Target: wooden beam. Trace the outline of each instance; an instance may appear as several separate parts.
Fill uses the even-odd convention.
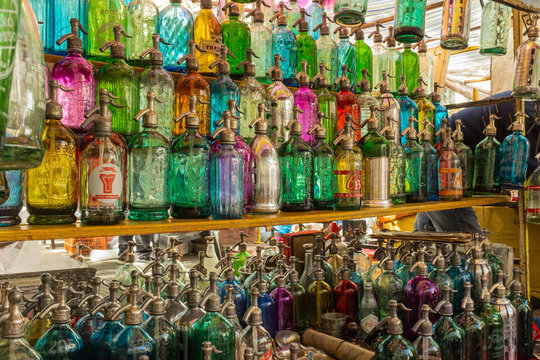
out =
[[[499,3],[504,4],[518,10],[529,12],[540,13],[540,2],[537,0],[493,0]]]
[[[445,82],[445,86],[449,89],[471,100],[475,100],[475,91],[479,92],[478,93],[477,97],[486,97],[491,95],[490,93],[482,89],[475,87],[470,86],[463,84],[463,82],[452,79],[447,77]]]
[[[491,80],[491,77],[489,76],[485,77],[479,78],[476,79],[466,80],[462,83],[466,85],[472,83],[483,82]]]

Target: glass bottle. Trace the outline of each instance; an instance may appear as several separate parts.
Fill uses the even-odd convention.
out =
[[[403,62],[404,74],[406,77],[406,85],[410,92],[409,95],[414,95],[414,91],[420,84],[418,80],[421,75],[420,70],[420,59],[419,55],[412,50],[411,44],[404,44],[403,57]]]
[[[307,291],[308,315],[309,327],[319,331],[322,327],[322,315],[331,311],[331,302],[332,304],[331,296],[332,294],[330,286],[324,281],[324,274],[321,269],[313,268],[309,274],[314,276],[314,282],[309,287]]]
[[[224,44],[221,48],[221,56],[209,66],[212,70],[217,64],[218,68],[217,76],[219,77],[210,85],[210,95],[211,93],[210,104],[211,113],[210,120],[210,134],[214,133],[218,126],[217,123],[221,119],[223,112],[228,109],[228,99],[234,99],[237,105],[240,101],[240,92],[238,87],[234,81],[230,78],[230,66],[226,59],[228,55],[232,54]]]
[[[445,285],[441,288],[442,298],[435,309],[441,316],[434,326],[434,335],[435,339],[441,348],[441,354],[444,359],[464,359],[465,332],[453,319],[453,309],[452,304],[450,301],[450,287]]]
[[[413,116],[409,116],[409,127],[402,132],[402,135],[407,134],[407,140],[403,147],[405,154],[406,165],[405,170],[405,186],[406,202],[423,202],[427,200],[427,176],[426,169],[427,165],[426,155],[424,149],[420,146],[416,140],[416,131],[414,128],[414,122],[416,121]]]
[[[418,87],[411,92],[416,95],[416,103],[418,107],[418,121],[420,133],[425,127],[425,124],[431,124],[431,130],[429,127],[426,129],[430,134],[428,141],[433,144],[435,140],[435,130],[433,124],[434,124],[435,108],[431,101],[428,100],[426,96],[425,89],[422,87],[426,84],[420,76],[418,79]],[[427,119],[429,123],[425,122]]]
[[[149,310],[149,315],[148,317],[141,326],[141,329],[151,336],[155,343],[155,350],[156,358],[171,360],[177,359],[178,351],[177,331],[165,317],[165,301],[159,297],[155,297],[150,301]]]
[[[253,17],[253,24],[250,28],[250,36],[251,48],[256,55],[259,55],[252,60],[255,67],[255,78],[262,83],[268,83],[271,81],[267,76],[267,71],[272,67],[273,57],[272,49],[273,45],[273,37],[272,30],[264,23],[264,14],[260,6],[268,6],[262,0],[258,0],[256,4],[256,8],[247,14]]]
[[[461,129],[462,123],[460,119],[457,119],[455,122],[456,129],[452,135],[454,140],[455,146],[455,150],[460,160],[462,172],[463,197],[471,197],[473,192],[473,152],[468,146],[464,144],[464,135]]]
[[[417,359],[417,352],[411,343],[403,337],[403,326],[401,321],[398,317],[397,311],[398,303],[394,300],[390,300],[389,306],[391,314],[387,324],[387,336],[380,342],[375,351],[374,360],[384,360],[393,359],[410,360]]]
[[[297,25],[299,33],[297,37],[297,72],[302,71],[302,60],[306,60],[308,64],[308,74],[310,78],[316,77],[318,64],[317,57],[317,46],[314,37],[312,36],[313,32],[308,33],[310,27],[305,19],[306,14],[306,10],[301,9],[301,17],[294,24],[295,28]],[[314,24],[318,24],[322,22],[322,18],[320,16],[318,21],[314,22]],[[315,4],[320,7],[318,0],[311,5]],[[311,17],[312,20],[315,15],[306,15]],[[321,8],[321,15],[322,13],[322,6]]]
[[[308,243],[303,245],[304,253],[304,268],[299,281],[300,285],[305,289],[307,295],[307,290],[314,280],[313,274],[311,272],[314,266],[313,259],[313,252],[314,254],[313,244]]]
[[[356,320],[358,316],[359,306],[359,288],[351,281],[350,276],[351,276],[349,268],[344,263],[344,266],[337,270],[335,274],[337,277],[340,273],[340,281],[335,285],[333,293],[334,293],[334,297],[335,311],[346,315],[352,319]]]
[[[284,79],[289,84],[293,84],[297,71],[297,58],[298,42],[295,33],[288,29],[296,29],[293,24],[287,28],[288,20],[284,13],[285,4],[282,7],[280,3],[280,11],[273,16],[271,20],[277,17],[277,27],[273,30],[272,41],[272,54],[274,54],[274,67],[269,69],[267,73],[272,75],[272,82],[275,82],[274,78],[274,74],[277,75],[273,69],[279,68],[279,59],[284,62],[281,76],[280,83]],[[278,60],[276,60],[276,55],[279,55]],[[268,88],[266,92],[270,92]],[[284,125],[288,122],[287,120]]]
[[[184,70],[182,63],[178,64],[177,61],[190,53],[190,42],[193,41],[194,25],[194,20],[192,14],[185,7],[181,5],[181,0],[170,0],[169,4],[159,12],[159,34],[164,43],[160,44],[160,50],[163,55],[164,67],[170,71],[175,71]],[[166,45],[165,43],[171,44]]]
[[[441,48],[449,50],[459,50],[467,48],[468,44],[470,29],[470,21],[472,4],[469,0],[457,1],[446,1],[443,6],[442,22],[441,29]]]
[[[453,293],[454,290],[457,291],[454,286],[454,280],[449,276],[445,270],[446,264],[446,260],[442,252],[442,248],[438,246],[437,251],[437,255],[433,258],[431,262],[434,268],[428,275],[429,279],[436,283],[440,290],[444,286],[448,286]],[[454,295],[452,292],[450,300],[452,304],[454,303],[453,299]]]
[[[325,64],[325,68],[329,69],[329,77],[328,77],[330,84],[334,84],[334,83],[338,76],[338,70],[340,62],[339,63],[338,47],[330,34],[330,30],[327,24],[327,15],[324,11],[322,14],[322,22],[315,26],[314,30],[320,32],[320,38],[316,41],[317,55],[317,59],[319,63],[319,70],[321,62]],[[312,79],[314,83],[318,75]]]
[[[490,267],[486,260],[482,256],[482,251],[480,247],[474,246],[472,249],[472,259],[469,259],[465,270],[469,273],[473,287],[472,292],[472,297],[475,304],[481,304],[483,292],[481,292],[484,286],[482,284],[482,277],[486,275],[488,279],[487,288],[491,287],[493,279],[492,272]]]
[[[405,203],[405,169],[406,163],[404,151],[396,139],[394,130],[390,124],[395,120],[388,117],[386,125],[380,132],[384,135],[388,143],[389,171],[389,195],[391,200],[394,205],[403,204]]]
[[[262,102],[258,104],[258,116],[249,124],[250,128],[255,127],[255,137],[250,143],[250,147],[253,154],[251,158],[251,166],[253,173],[253,180],[248,205],[248,212],[255,213],[278,213],[280,206],[281,180],[281,171],[278,153],[268,135],[268,124],[264,113],[268,111]]]
[[[54,34],[54,24],[48,21],[54,14],[54,7],[51,6],[52,2],[46,2],[39,0],[30,0],[28,4],[28,10],[34,10],[30,12],[33,13],[38,23],[38,27],[42,45],[46,53],[54,53],[54,43],[55,39]],[[4,9],[8,6],[13,7],[9,10],[15,10],[10,14],[19,17],[20,11],[22,7],[26,6],[25,1],[19,1],[21,2],[16,2],[9,5],[4,5]],[[19,19],[12,18],[13,21],[9,24],[3,25],[7,28],[15,29],[16,32],[19,23]],[[69,16],[68,20],[74,16]]]
[[[479,287],[483,293],[479,297],[479,306],[476,311],[476,313],[486,325],[487,337],[487,359],[492,360],[500,360],[504,359],[503,325],[503,320],[500,313],[491,303],[491,295],[488,289],[488,276],[482,274],[481,285]]]
[[[508,45],[508,40],[512,11],[510,7],[494,1],[489,1],[482,7],[482,14],[480,34],[480,54],[490,56],[501,56],[506,54]]]
[[[103,302],[103,298],[100,294],[102,281],[104,281],[99,277],[93,277],[87,289],[87,294],[81,298],[81,299],[75,306],[77,310],[72,311],[72,315],[80,309],[84,309],[86,314],[79,319],[75,324],[71,323],[73,330],[80,335],[83,341],[84,348],[89,349],[91,342],[91,335],[99,328],[104,325],[105,322],[103,313],[98,311],[91,313],[91,311],[98,305]]]
[[[163,69],[163,55],[159,49],[160,45],[163,41],[156,32],[152,37],[154,42],[153,47],[145,50],[139,57],[144,58],[150,53],[150,67],[142,72],[140,80],[139,103],[141,110],[149,92],[159,93],[162,100],[154,103],[154,111],[156,112],[158,120],[157,128],[159,133],[169,139],[173,139],[173,106],[175,99],[175,83],[174,79],[170,73]]]
[[[112,130],[121,135],[129,137],[135,134],[139,131],[139,125],[133,119],[139,110],[139,75],[125,62],[125,47],[121,42],[121,36],[129,37],[124,29],[119,25],[114,25],[115,40],[107,43],[102,46],[100,50],[104,51],[109,48],[111,53],[111,62],[102,67],[98,73],[98,84],[100,89],[105,89],[114,94],[119,98],[124,106],[117,108],[111,109],[112,117]]]
[[[360,123],[364,122],[371,117],[371,106],[374,106],[376,109],[379,105],[379,101],[371,92],[371,87],[370,83],[368,79],[370,76],[367,69],[361,69],[362,75],[362,79],[359,83],[358,86],[360,90],[360,94],[358,96],[358,102],[360,109],[360,117],[359,121]],[[382,124],[384,124],[381,118],[380,112],[376,112],[374,115],[377,120]],[[367,130],[361,127],[360,131],[362,138],[367,134]]]
[[[334,20],[338,25],[350,27],[363,25],[365,21],[365,15],[367,11],[368,1],[364,0],[336,0],[334,4],[333,10],[334,16]]]
[[[394,35],[396,40],[405,44],[416,43],[424,38],[425,30],[426,0],[414,1],[416,0],[398,0],[395,5],[394,22]]]
[[[170,199],[172,206],[171,215],[176,218],[207,218],[210,214],[210,185],[209,181],[210,165],[210,145],[204,136],[197,130],[200,128],[197,107],[199,100],[196,95],[190,95],[190,111],[182,114],[175,120],[181,123],[184,118],[186,131],[175,140],[172,145],[169,177]]]
[[[381,119],[380,123],[382,124],[384,120],[390,117],[397,120],[400,116],[400,104],[398,100],[394,97],[390,91],[390,87],[388,81],[388,73],[385,71],[383,71],[382,81],[375,85],[375,89],[379,89],[380,91],[379,103],[381,110]],[[400,126],[398,122],[393,122],[392,124],[396,133],[400,131]]]
[[[496,138],[497,129],[495,125],[495,119],[498,119],[497,115],[491,114],[489,123],[484,130],[485,138],[475,148],[474,164],[473,187],[475,193],[495,193],[499,192],[499,169],[501,165],[501,146],[499,142]]]
[[[299,108],[295,106],[293,119],[287,126],[289,129],[290,138],[279,148],[278,153],[280,157],[281,169],[281,199],[282,203],[281,208],[282,211],[308,211],[312,209],[313,205],[313,197],[312,182],[314,172],[313,165],[313,152],[309,145],[301,138],[302,133],[302,126],[298,119]]]
[[[430,94],[434,91],[434,63],[433,59],[427,52],[428,49],[424,39],[418,44],[419,73],[416,79],[420,76],[427,82],[427,93]]]
[[[361,26],[351,29],[351,36],[355,35],[355,41],[354,46],[356,49],[356,58],[357,80],[358,85],[365,76],[363,74],[363,70],[366,69],[367,73],[367,77],[366,77],[369,82],[369,90],[370,92],[373,84],[372,75],[373,72],[372,67],[373,56],[371,48],[365,43],[364,38],[364,33]]]
[[[522,285],[519,278],[521,272],[519,268],[514,267],[513,272],[513,280],[509,283],[508,287],[510,291],[508,298],[516,310],[517,318],[517,345],[518,359],[529,359],[533,351],[533,340],[532,336],[533,332],[533,323],[531,306],[528,300],[522,296]]]
[[[186,76],[180,77],[176,83],[176,98],[174,107],[176,111],[175,115],[177,118],[189,111],[193,112],[190,105],[192,96],[196,96],[198,100],[195,105],[196,112],[199,117],[199,134],[203,136],[210,136],[210,87],[208,83],[199,73],[199,63],[195,55],[197,44],[191,40],[189,44],[190,52],[178,60],[178,64],[182,65],[185,60],[186,64]],[[173,134],[176,138],[186,131],[187,122],[184,127],[182,122],[178,121],[173,129]]]
[[[75,222],[76,218],[74,214],[77,208],[77,194],[78,174],[76,154],[77,150],[77,141],[75,135],[60,122],[62,118],[62,107],[57,101],[58,90],[69,91],[54,80],[49,80],[49,97],[46,108],[46,117],[43,138],[45,153],[42,163],[36,168],[28,170],[26,181],[26,195],[27,209],[29,213],[28,224],[65,224]]]
[[[304,287],[300,284],[299,279],[298,273],[293,266],[289,274],[289,281],[286,285],[286,289],[292,294],[293,300],[294,324],[294,331],[300,331],[308,327],[306,307],[307,306],[306,299],[306,292]],[[292,256],[290,260],[291,262]]]
[[[156,5],[150,0],[132,0],[128,6],[126,19],[127,25],[127,32],[132,35],[126,39],[126,53],[128,62],[133,65],[143,66],[148,62],[138,56],[146,49],[151,48],[153,44],[152,37],[153,34],[159,33],[159,26],[160,22],[159,11]]]
[[[463,187],[462,182],[463,176],[460,158],[457,154],[451,135],[451,128],[446,129],[445,149],[438,161],[439,175],[439,200],[449,200],[454,201],[461,200],[463,193]]]
[[[506,137],[502,144],[500,176],[500,182],[503,187],[508,188],[516,188],[521,189],[526,178],[528,156],[529,152],[529,141],[524,135],[524,121],[525,114],[522,112],[515,114],[515,120],[509,128],[512,132],[512,134]]]
[[[357,67],[357,63],[356,58],[357,58],[356,47],[350,43],[349,38],[349,32],[347,28],[340,26],[334,30],[334,34],[339,33],[338,55],[338,59],[336,69],[336,71],[338,66],[347,65],[348,69],[350,70],[347,75],[349,79],[351,86],[351,91],[356,92]]]
[[[257,280],[252,283],[252,290],[258,287],[260,294],[257,303],[262,312],[262,325],[266,330],[269,334],[273,334],[277,333],[277,321],[276,304],[274,300],[268,293],[268,283],[265,279],[263,268],[264,265],[261,262],[259,265]],[[250,301],[247,306],[251,306],[251,299]],[[253,297],[254,298],[253,294],[249,294]]]
[[[354,93],[350,91],[350,81],[347,76],[349,70],[347,65],[341,65],[342,74],[343,75],[336,80],[335,84],[339,85],[340,90],[336,97],[337,101],[337,111],[338,115],[337,128],[338,133],[341,133],[345,125],[347,116],[350,115],[352,119],[353,125],[359,125],[360,111],[358,100]],[[354,130],[354,141],[359,141],[361,136],[360,130]]]
[[[423,359],[442,360],[440,347],[433,337],[433,325],[429,318],[430,313],[433,311],[429,305],[425,304],[422,307],[422,318],[415,324],[413,328],[418,334],[418,338],[414,341],[413,345],[417,353],[419,359]]]
[[[246,50],[251,47],[251,40],[250,29],[243,21],[239,20],[240,10],[237,4],[233,2],[229,2],[221,9],[228,14],[228,20],[221,24],[223,40],[223,44],[232,52],[226,58],[231,68],[231,74],[236,75],[242,74],[242,69],[237,65],[246,60]]]
[[[397,269],[396,273],[400,278],[403,282],[403,284],[406,284],[412,279],[413,275],[410,271],[411,268],[413,264],[413,255],[409,252],[404,254],[400,257],[400,263],[403,265]]]
[[[218,20],[212,10],[212,1],[208,0],[203,0],[200,4],[201,9],[197,17],[194,22],[194,41],[198,48],[196,48],[195,57],[198,61],[200,66],[200,72],[204,74],[210,74],[216,72],[209,66],[219,58],[222,41],[223,37],[222,36],[221,26]]]
[[[125,158],[126,146],[119,146],[112,141],[111,117],[112,113],[108,108],[109,104],[115,107],[121,107],[113,101],[115,97],[105,89],[100,89],[99,106],[86,113],[87,120],[82,124],[82,128],[88,128],[90,124],[94,124],[93,134],[95,138],[85,146],[80,157],[79,168],[79,186],[81,217],[81,221],[86,224],[116,224],[124,219],[125,197],[126,188],[124,177],[126,171]]]
[[[128,241],[126,250],[118,256],[118,260],[122,260],[126,263],[120,267],[115,274],[115,278],[121,283],[126,286],[128,286],[131,284],[136,283],[142,288],[144,281],[143,277],[138,275],[143,274],[143,270],[139,266],[135,264],[135,254],[134,252],[135,242],[131,241]]]
[[[394,37],[394,30],[392,26],[388,26],[389,35],[382,42],[386,42],[388,51],[388,65],[387,72],[388,70],[389,85],[390,91],[394,96],[398,96],[398,90],[400,87],[400,82],[401,76],[404,72],[404,56],[396,48],[396,41]]]
[[[310,83],[310,79],[307,73],[307,61],[302,60],[302,71],[297,74],[296,78],[298,81],[298,90],[294,92],[293,97],[294,97],[295,107],[298,107],[300,111],[298,115],[298,121],[301,123],[303,131],[302,138],[309,146],[314,145],[315,140],[315,136],[308,131],[315,125],[318,124],[318,114],[319,108],[317,96],[314,91],[309,88]]]
[[[332,163],[334,155],[334,151],[331,145],[326,142],[327,135],[325,129],[319,124],[317,124],[309,130],[310,134],[315,132],[315,142],[312,147],[313,153],[313,197],[315,209],[333,209],[334,195],[332,188]]]
[[[434,92],[427,96],[431,99],[432,103],[435,108],[434,111],[433,123],[435,127],[434,128],[435,134],[442,128],[446,127],[447,122],[449,117],[448,115],[448,111],[445,106],[441,104],[441,97],[438,93],[438,89],[445,87],[439,85],[438,83],[434,83]],[[438,136],[434,139],[436,143],[442,140]]]
[[[378,308],[373,291],[373,282],[366,282],[364,286],[364,294],[359,305],[359,332],[358,334],[360,339],[365,339],[377,325],[379,321],[378,314]]]
[[[70,20],[71,30],[68,34],[62,34],[58,41],[61,44],[67,40],[67,56],[61,59],[53,65],[50,79],[57,81],[59,85],[72,90],[71,92],[60,92],[58,95],[58,103],[62,106],[64,113],[62,120],[62,124],[77,133],[82,133],[81,125],[84,121],[84,114],[95,105],[97,81],[94,66],[88,61],[82,57],[83,49],[83,43],[78,34],[79,29],[85,33],[84,29],[76,17]]]
[[[379,277],[375,280],[374,287],[375,295],[377,302],[379,305],[379,318],[382,319],[391,315],[391,311],[389,303],[391,299],[399,302],[403,301],[403,291],[404,285],[401,279],[394,270],[394,263],[390,258],[386,258],[386,260],[381,260],[383,271]]]
[[[24,174],[22,170],[3,171],[0,175],[5,177],[5,181],[9,189],[9,197],[0,207],[0,226],[11,226],[20,224],[21,220],[19,214],[23,205],[22,192],[23,188]]]
[[[311,80],[318,89],[317,94],[317,98],[319,106],[318,112],[319,124],[320,122],[326,131],[326,142],[329,143],[333,141],[336,136],[337,114],[337,101],[335,96],[328,90],[329,86],[329,82],[324,73],[328,69],[324,63],[319,64],[320,73]]]
[[[420,131],[419,136],[421,140],[421,146],[424,150],[426,158],[426,170],[427,192],[427,201],[435,201],[439,200],[439,191],[440,193],[439,184],[439,172],[438,165],[440,161],[439,156],[436,150],[431,144],[430,138],[431,136],[429,129],[433,126],[425,120],[424,123],[424,129]]]
[[[34,316],[26,325],[24,330],[25,338],[33,348],[41,336],[46,333],[51,326],[51,315],[49,314],[42,317]],[[48,273],[41,274],[41,291],[34,296],[35,302],[34,310],[36,315],[40,313],[43,309],[53,303],[55,300],[52,294],[52,276]],[[9,291],[12,290],[7,283],[1,287],[3,300],[7,296]]]
[[[246,294],[244,290],[239,281],[234,274],[234,269],[230,267],[226,267],[222,272],[224,272],[224,277],[220,278],[221,281],[218,285],[218,293],[220,297],[224,303],[229,302],[233,303],[234,311],[234,317],[238,319],[242,319],[246,310],[247,302]]]
[[[277,273],[270,281],[272,283],[276,280],[276,288],[270,293],[270,297],[275,301],[277,324],[276,333],[272,334],[274,337],[279,331],[288,330],[294,331],[295,327],[294,322],[294,301],[293,296],[290,291],[286,289],[286,276]]]
[[[504,343],[503,350],[505,359],[515,359],[517,352],[517,331],[518,323],[517,312],[510,300],[506,297],[507,291],[505,285],[501,282],[495,285],[491,288],[492,298],[492,304],[495,310],[499,312],[502,318],[503,330],[502,342]]]
[[[374,35],[373,41],[374,43],[371,49],[372,53],[372,74],[371,72],[372,79],[371,83],[375,85],[380,83],[383,79],[383,71],[388,71],[388,65],[389,53],[387,48],[383,44],[383,37],[379,30],[381,27],[385,27],[379,22],[375,23],[376,29],[367,37],[370,38]]]
[[[411,116],[418,120],[418,107],[414,101],[408,96],[409,92],[408,88],[406,84],[406,76],[402,74],[401,81],[401,85],[399,89],[399,100],[400,108],[400,115],[401,133],[407,128],[409,123],[409,119]],[[401,143],[405,144],[406,140],[405,136],[401,136]],[[414,127],[416,131],[418,131],[418,127],[417,123],[414,123]]]
[[[512,96],[522,98],[537,99],[540,88],[540,77],[539,73],[540,59],[539,57],[540,45],[537,40],[539,36],[539,31],[536,24],[538,18],[534,16],[526,21],[527,30],[526,32],[528,39],[519,46],[516,52],[515,59],[515,66],[513,87]]]
[[[342,134],[335,140],[334,144],[337,145],[341,143],[341,146],[335,154],[332,163],[333,174],[332,177],[332,187],[335,199],[334,210],[357,210],[361,208],[362,204],[362,179],[363,163],[362,153],[356,153],[354,150],[354,139],[350,138],[347,134]]]
[[[5,86],[1,96],[2,111],[0,115],[0,145],[3,144],[0,162],[0,169],[5,170],[27,169],[40,166],[45,150],[42,143],[42,138],[46,107],[45,105],[48,73],[48,69],[45,63],[43,49],[36,19],[28,1],[7,2],[2,7],[9,12],[3,12],[0,18],[6,24],[0,25],[0,31],[5,34],[16,34],[16,44],[10,39],[0,41],[1,52],[0,69],[1,73],[0,86]],[[19,19],[15,19],[13,14],[19,14],[21,8]]]
[[[456,324],[462,328],[464,332],[464,344],[463,359],[469,360],[476,359],[487,359],[487,341],[488,337],[487,328],[485,324],[479,316],[474,313],[475,307],[474,303],[470,295],[472,286],[470,282],[466,282],[464,285],[464,295],[462,305],[460,305],[462,312],[455,317]]]
[[[309,17],[306,22],[309,28],[309,34],[316,42],[321,35],[319,30],[315,29],[318,24],[322,23],[322,15],[325,10],[322,5],[320,0],[316,0],[308,3],[308,4],[305,8],[305,15]],[[300,18],[305,21],[305,19],[302,14],[302,8],[299,10],[301,11]],[[303,32],[299,27],[299,33]]]
[[[171,146],[169,140],[159,132],[159,115],[155,110],[155,102],[162,103],[154,91],[150,90],[147,94],[147,107],[142,110],[135,116],[135,120],[143,119],[142,124],[143,130],[131,138],[128,147],[128,207],[130,212],[129,219],[134,220],[160,220],[168,218],[170,203],[167,177],[171,155]]]
[[[462,303],[465,296],[465,285],[467,282],[471,283],[471,278],[469,274],[461,267],[462,263],[461,256],[457,250],[457,245],[452,243],[453,251],[450,256],[450,267],[446,271],[447,274],[451,279],[453,283],[453,287],[457,292],[453,294],[453,300],[452,302],[455,309],[461,309]]]
[[[94,60],[104,60],[107,56],[100,50],[103,45],[116,39],[112,35],[109,30],[118,24],[123,28],[127,28],[127,7],[123,0],[113,0],[109,1],[93,0],[88,0],[88,47],[87,54],[89,59]]]
[[[274,345],[272,337],[266,329],[262,326],[263,322],[263,313],[258,304],[260,301],[260,293],[258,288],[254,286],[250,301],[251,305],[245,314],[243,321],[248,324],[243,331],[241,337],[239,353],[240,353],[240,359],[248,360],[243,355],[245,348],[251,348],[257,354],[261,354],[266,359],[271,359],[273,352]]]
[[[540,170],[536,169],[529,177],[525,183],[526,197],[526,216],[527,222],[532,223],[540,223]],[[536,160],[540,163],[540,154],[536,154]]]

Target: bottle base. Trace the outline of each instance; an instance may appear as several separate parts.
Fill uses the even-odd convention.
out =
[[[398,42],[407,43],[416,43],[420,41],[424,38],[424,30],[420,28],[412,26],[406,26],[402,27],[399,27],[394,30],[394,37]]]
[[[392,198],[392,203],[395,205],[401,205],[406,203],[406,200],[404,196],[402,197],[398,197]]]
[[[243,214],[239,215],[240,214],[235,215],[229,214],[212,214],[212,219],[216,220],[223,219],[241,219],[243,216]]]
[[[181,207],[173,205],[171,211],[171,217],[179,219],[198,219],[209,218],[210,214],[209,208],[197,207]]]
[[[81,217],[81,222],[86,225],[114,225],[119,223],[123,221],[125,217],[123,213],[121,215],[109,216],[85,216]]]
[[[446,36],[441,38],[441,46],[443,49],[452,50],[461,50],[466,49],[468,45],[468,41],[467,41],[461,37],[457,36]]]
[[[281,211],[286,212],[300,212],[309,211],[313,210],[311,205],[307,205],[303,203],[286,203],[281,205]]]
[[[481,55],[490,56],[501,56],[506,55],[507,51],[506,47],[493,47],[489,48],[484,48],[479,50],[479,52]]]
[[[407,195],[406,198],[406,202],[409,203],[415,203],[426,202],[427,200],[427,198],[423,196],[409,195]]]
[[[314,209],[319,210],[332,210],[334,207],[334,201],[314,201]]]
[[[523,189],[523,183],[509,182],[501,182],[500,186],[506,189],[519,190]]]
[[[270,208],[254,208],[248,209],[248,214],[275,214],[279,212],[280,208],[278,207],[274,207]]]
[[[163,209],[157,210],[153,209],[149,210],[137,210],[133,209],[135,210],[130,210],[129,219],[132,220],[142,221],[159,220],[163,220],[169,217],[168,209]]]
[[[17,225],[21,223],[21,220],[19,216],[0,216],[0,227],[11,226]]]
[[[344,9],[337,12],[334,16],[334,22],[341,26],[347,26],[347,27],[364,25],[365,18],[362,12],[349,9]]]
[[[30,215],[27,220],[28,223],[32,225],[49,225],[70,224],[76,222],[76,218],[73,213],[69,215]]]
[[[427,200],[428,201],[438,201],[439,199],[439,195],[428,195]]]
[[[368,207],[388,208],[392,206],[392,202],[389,198],[388,200],[367,200],[364,202],[364,206],[367,207]]]

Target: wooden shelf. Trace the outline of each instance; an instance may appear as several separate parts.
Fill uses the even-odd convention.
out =
[[[274,215],[246,215],[243,219],[227,220],[197,219],[169,219],[161,221],[137,221],[127,220],[117,225],[100,225],[96,226],[84,225],[79,222],[67,225],[29,225],[25,224],[10,227],[0,228],[0,242],[70,238],[145,234],[172,233],[187,231],[197,231],[281,225],[315,222],[326,222],[336,220],[342,220],[384,216],[410,214],[420,212],[506,203],[509,197],[500,195],[498,196],[477,196],[459,201],[446,202],[442,201],[400,205],[385,209],[375,208],[366,208],[356,211],[333,211],[329,210],[292,213],[281,213]]]

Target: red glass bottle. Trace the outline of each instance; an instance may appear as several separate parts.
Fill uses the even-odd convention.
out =
[[[334,297],[336,312],[344,314],[353,319],[353,321],[357,322],[359,308],[358,307],[359,302],[358,297],[358,288],[350,279],[350,270],[345,265],[336,272],[336,276],[341,272],[341,278],[337,285],[334,288]],[[349,262],[344,262],[345,264]]]
[[[346,119],[347,114],[351,114],[353,121],[353,128],[359,128],[360,111],[357,96],[349,90],[350,88],[350,81],[347,77],[347,73],[350,71],[346,65],[342,65],[342,76],[336,80],[335,84],[339,84],[340,90],[337,96],[337,108],[338,122],[337,127],[338,133],[343,129]],[[355,129],[354,136],[356,143],[361,139],[361,131]]]

